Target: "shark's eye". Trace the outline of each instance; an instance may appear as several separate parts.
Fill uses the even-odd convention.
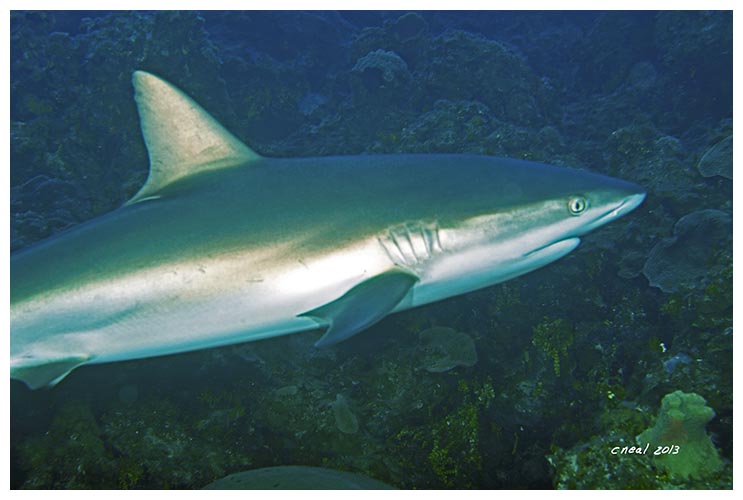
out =
[[[575,197],[570,200],[568,205],[570,213],[573,215],[579,215],[584,212],[588,208],[588,204],[585,198],[581,197]]]

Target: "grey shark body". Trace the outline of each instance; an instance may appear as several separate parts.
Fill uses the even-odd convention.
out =
[[[388,314],[502,282],[548,264],[575,249],[580,236],[634,209],[646,196],[640,187],[617,179],[548,165],[493,157],[461,155],[394,155],[276,159],[260,157],[231,135],[184,93],[153,75],[139,71],[133,77],[143,133],[150,157],[150,177],[140,192],[123,207],[11,256],[11,376],[34,388],[55,384],[77,366],[180,352],[317,329],[326,331],[317,345],[330,345],[361,331]]]

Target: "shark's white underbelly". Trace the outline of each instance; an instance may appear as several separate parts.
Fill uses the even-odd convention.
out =
[[[275,246],[270,260],[264,254],[240,254],[175,263],[129,273],[117,279],[85,285],[78,290],[49,296],[15,308],[12,319],[16,336],[11,357],[19,364],[25,359],[53,358],[72,354],[89,358],[89,364],[156,356],[250,341],[324,327],[315,319],[300,315],[337,299],[356,286],[393,268],[401,268],[418,276],[419,281],[393,311],[401,311],[506,280],[556,259],[573,249],[578,241],[553,246],[527,258],[508,254],[513,250],[495,246],[478,248],[469,254],[448,253],[442,249],[404,261],[392,254],[383,239],[375,237],[330,251],[278,259],[274,253],[286,250]],[[409,256],[418,242],[415,237],[407,237]],[[443,230],[441,238],[447,244],[447,234]]]
[[[78,290],[49,295],[15,307],[12,313],[15,339],[11,356],[19,364],[25,359],[52,357],[71,354],[87,356],[90,364],[162,355],[272,337],[321,327],[316,320],[299,315],[338,298],[358,284],[395,266],[373,237],[366,241],[325,253],[270,261],[263,255],[238,254],[216,259],[176,263],[130,273],[115,279],[84,285]]]

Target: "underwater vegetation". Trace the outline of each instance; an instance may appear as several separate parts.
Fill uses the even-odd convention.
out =
[[[575,252],[548,267],[498,286],[393,316],[334,348],[315,349],[316,332],[182,355],[81,368],[51,391],[32,392],[11,381],[11,487],[16,488],[199,488],[236,473],[291,464],[359,474],[397,488],[723,488],[732,488],[732,14],[728,12],[340,12],[13,12],[11,17],[11,249],[15,251],[121,205],[138,190],[147,174],[147,156],[140,136],[130,81],[134,69],[150,70],[182,87],[250,146],[269,157],[364,153],[445,152],[489,154],[549,162],[608,174],[641,184],[649,191],[645,203],[629,216],[586,237]],[[678,453],[612,455],[611,449],[678,445]]]

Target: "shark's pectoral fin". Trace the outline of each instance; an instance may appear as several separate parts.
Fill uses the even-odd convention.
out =
[[[322,324],[328,325],[324,335],[314,344],[318,347],[333,345],[348,338],[379,321],[393,310],[406,295],[419,279],[411,273],[396,269],[371,278],[354,287],[336,300],[318,308],[300,315],[318,320]]]
[[[54,360],[44,360],[37,363],[25,363],[18,366],[11,366],[11,378],[23,381],[31,389],[37,389],[43,387],[51,387],[57,384],[75,368],[84,364],[91,359],[90,356],[79,355],[81,356],[71,356]]]

